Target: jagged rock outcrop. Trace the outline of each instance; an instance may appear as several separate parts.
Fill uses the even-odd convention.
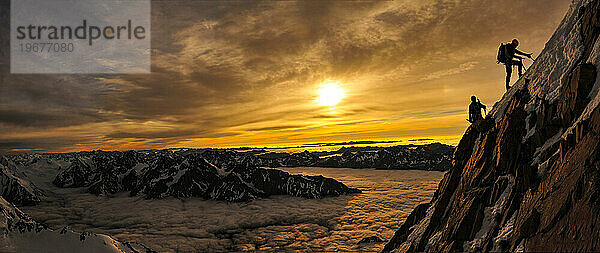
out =
[[[36,205],[40,200],[39,196],[43,193],[36,186],[29,182],[20,178],[16,174],[18,171],[14,163],[3,156],[0,156],[0,196],[12,203],[20,205]]]
[[[60,187],[81,187],[89,184],[90,178],[93,170],[89,164],[85,161],[79,158],[74,158],[71,163],[65,170],[61,170],[54,179],[53,184]]]
[[[53,183],[60,187],[87,187],[88,192],[98,195],[108,195],[119,192],[130,191],[130,196],[143,196],[147,198],[182,197],[197,197],[234,202],[249,201],[274,195],[286,195],[310,198],[317,198],[355,193],[360,193],[361,190],[350,188],[333,179],[317,176],[292,175],[281,170],[259,168],[248,160],[234,159],[230,156],[220,161],[230,161],[224,164],[224,168],[220,168],[208,162],[205,158],[209,155],[219,155],[228,156],[230,152],[219,153],[181,152],[161,151],[148,154],[134,151],[120,152],[105,152],[99,151],[90,154],[86,153],[79,157],[75,157],[67,168],[59,172]]]
[[[0,197],[0,237],[6,237],[10,232],[15,231],[21,232],[30,231],[38,231],[38,233],[40,229],[45,229],[44,225],[39,225],[28,216],[21,211],[16,207],[4,199],[5,198]]]
[[[334,179],[321,176],[315,176],[293,175],[283,171],[274,169],[264,169],[253,166],[237,166],[231,170],[231,174],[237,174],[243,181],[252,182],[253,186],[262,192],[268,195],[286,195],[309,198],[317,198],[335,196],[352,193],[360,193],[359,189],[349,188],[342,183]]]
[[[473,127],[468,128],[455,151],[450,171],[445,175],[430,203],[419,205],[384,248],[385,252],[525,251],[543,252],[554,251],[600,251],[600,219],[600,82],[598,76],[600,61],[600,0],[588,1],[573,1],[568,13],[534,64],[521,80],[498,102],[486,120],[492,127],[479,131]]]

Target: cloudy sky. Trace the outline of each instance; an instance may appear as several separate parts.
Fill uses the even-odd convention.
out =
[[[465,120],[469,97],[474,94],[491,107],[504,93],[504,67],[495,63],[496,50],[500,43],[519,37],[521,50],[539,53],[567,10],[570,0],[529,1],[525,0],[371,1],[152,1],[152,75],[9,75],[8,0],[0,4],[0,150],[33,150],[58,152],[97,149],[114,150],[178,147],[284,146],[304,143],[371,140],[403,140],[429,137],[452,145],[457,142],[468,124]]]

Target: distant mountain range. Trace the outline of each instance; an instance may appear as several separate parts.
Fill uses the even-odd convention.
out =
[[[360,193],[360,190],[349,188],[336,180],[319,176],[312,176],[292,175],[281,170],[261,168],[253,164],[245,163],[231,163],[228,167],[216,166],[205,159],[204,152],[178,151],[163,150],[154,152],[129,151],[123,152],[111,152],[99,151],[49,155],[49,159],[61,159],[69,163],[65,168],[60,169],[53,182],[57,187],[87,187],[88,192],[98,195],[108,195],[119,192],[130,192],[130,196],[143,196],[147,198],[160,198],[169,196],[180,197],[197,197],[234,202],[249,201],[273,195],[286,195],[310,198],[318,198],[353,193]]]
[[[412,144],[387,147],[343,147],[334,151],[320,151],[314,152],[306,151],[298,153],[284,153],[268,152],[262,149],[244,151],[244,152],[232,150],[210,149],[200,151],[203,157],[212,163],[219,166],[229,166],[237,164],[250,164],[263,167],[322,167],[345,168],[403,169],[410,169],[436,171],[445,171],[451,167],[451,160],[454,150],[453,146],[437,143],[421,145]]]
[[[100,250],[110,252],[153,252],[144,245],[117,241],[109,236],[89,233],[77,233],[65,228],[61,230],[52,230],[34,221],[14,205],[35,205],[46,198],[47,188],[38,188],[35,184],[52,185],[63,188],[82,188],[88,193],[105,196],[128,191],[130,195],[148,198],[176,197],[181,198],[196,197],[233,202],[244,202],[275,195],[285,195],[309,198],[320,198],[362,192],[358,189],[351,188],[334,179],[321,176],[292,175],[282,170],[267,168],[288,167],[306,167],[310,166],[360,168],[444,170],[450,167],[450,158],[455,148],[437,143],[425,145],[409,145],[389,147],[346,147],[333,151],[286,153],[277,153],[259,149],[175,149],[132,151],[91,151],[72,153],[16,154],[8,156],[0,156],[0,213],[0,250],[17,251],[26,249],[32,252],[43,251],[42,244],[62,252],[80,252]],[[49,176],[38,177],[38,172]]]
[[[7,157],[0,155],[0,252],[39,252],[49,250],[59,252],[155,252],[140,244],[116,241],[110,236],[85,232],[77,234],[66,227],[60,230],[53,230],[33,220],[14,205],[36,205],[46,197],[48,189],[37,187],[33,182],[44,185],[52,184],[64,188],[83,188],[91,194],[107,196],[120,192],[129,192],[131,196],[140,196],[146,198],[176,197],[181,198],[196,197],[233,202],[243,202],[275,195],[286,195],[309,198],[320,198],[362,192],[357,189],[348,187],[335,179],[315,176],[292,175],[281,170],[261,168],[251,164],[237,164],[226,167],[218,167],[205,160],[202,150],[174,152],[170,149],[151,152],[141,151],[101,151],[55,154],[20,154]],[[57,174],[40,180],[36,174],[41,172]]]
[[[333,179],[315,176],[292,175],[284,171],[268,168],[287,167],[318,167],[433,170],[440,171],[448,169],[454,148],[448,145],[435,143],[424,145],[405,145],[389,147],[344,147],[334,151],[326,151],[290,153],[269,152],[262,149],[241,150],[221,149],[176,149],[133,151],[88,151],[73,153],[21,154],[14,155],[1,159],[4,164],[15,163],[25,170],[33,166],[52,167],[58,171],[52,182],[55,186],[66,188],[86,188],[87,192],[97,195],[109,195],[120,192],[130,192],[130,196],[143,196],[147,198],[178,197],[198,197],[235,202],[248,201],[273,195],[287,195],[311,198],[318,198],[360,192]],[[4,198],[13,203],[20,204],[36,204],[40,199],[40,191],[27,181],[16,176],[16,172],[9,169],[7,164],[0,175],[0,181],[5,182],[2,189]]]

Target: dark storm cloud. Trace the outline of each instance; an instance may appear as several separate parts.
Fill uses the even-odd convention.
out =
[[[46,75],[42,78],[38,76],[18,75],[6,75],[0,86],[0,123],[26,127],[49,127],[70,126],[109,120],[106,116],[98,112],[100,106],[97,99],[108,91],[106,86],[89,77],[58,75]]]
[[[75,124],[82,124],[96,119],[82,114],[77,118],[73,117],[73,116],[70,112],[80,113],[74,110],[69,111],[68,109],[53,112],[45,111],[44,112],[38,111],[31,111],[21,110],[18,108],[10,108],[8,109],[0,109],[0,117],[3,123],[11,125],[33,127],[54,127],[67,126]]]
[[[8,139],[4,138],[0,142],[0,153],[15,151],[30,151],[51,152],[57,150],[59,150],[65,146],[75,145],[79,143],[89,143],[92,139],[77,137],[70,137],[67,135],[60,135],[55,137],[49,137],[41,138],[37,137],[33,138],[28,138]],[[92,149],[93,147],[89,148]]]
[[[562,0],[535,1],[453,1],[228,1],[152,1],[152,75],[8,75],[7,54],[0,59],[0,130],[8,129],[11,135],[0,135],[0,139],[12,139],[27,136],[36,131],[54,132],[53,142],[39,144],[50,149],[68,148],[74,144],[63,131],[52,131],[56,128],[70,128],[69,135],[81,136],[74,142],[88,140],[93,136],[110,140],[138,138],[150,141],[154,138],[170,143],[193,138],[214,138],[240,135],[247,131],[254,132],[289,129],[297,127],[319,129],[314,121],[320,119],[331,125],[388,118],[404,118],[414,114],[424,117],[441,117],[462,111],[462,104],[440,92],[443,82],[452,82],[454,89],[464,88],[467,84],[457,84],[453,77],[467,72],[482,71],[492,66],[497,45],[518,35],[529,45],[542,46],[566,10],[568,3]],[[339,113],[329,113],[312,105],[315,85],[327,79],[340,80],[372,80],[361,86],[346,87],[351,93],[341,104]],[[8,8],[1,8],[0,17],[2,51],[7,51]],[[14,146],[37,146],[28,139],[26,144]],[[488,72],[478,72],[483,79]]]

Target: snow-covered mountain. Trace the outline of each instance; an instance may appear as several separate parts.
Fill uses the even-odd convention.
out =
[[[199,197],[236,202],[241,201],[248,201],[273,195],[287,195],[311,198],[318,198],[360,192],[359,190],[349,188],[335,180],[321,177],[294,175],[275,169],[266,169],[260,167],[338,167],[363,168],[444,170],[450,167],[450,157],[455,147],[437,143],[424,145],[408,145],[389,147],[358,147],[342,148],[336,151],[288,153],[260,152],[243,152],[231,150],[209,149],[156,150],[144,151],[91,151],[61,154],[23,154],[10,157],[18,166],[8,159],[1,160],[5,164],[0,169],[10,166],[16,171],[39,165],[54,167],[60,166],[53,182],[57,187],[74,188],[84,187],[89,193],[106,196],[120,192],[130,192],[131,196],[143,196],[148,198],[179,197]],[[11,170],[3,170],[7,172],[0,175],[0,179],[8,182],[2,190],[10,193],[2,195],[12,202],[18,204],[35,204],[41,193],[33,184],[13,176]]]
[[[38,224],[12,204],[0,196],[0,252],[74,252],[139,253],[154,252],[141,244],[133,243],[122,243],[106,235],[90,233],[77,233],[72,231],[66,227],[60,230],[51,230],[42,224]]]
[[[407,145],[381,148],[374,150],[363,150],[359,148],[351,148],[341,149],[341,156],[333,156],[327,157],[316,164],[321,167],[337,167],[360,168],[395,169],[413,169],[433,171],[444,171],[451,168],[451,157],[454,150],[453,146],[437,143],[422,145]]]
[[[47,159],[69,160],[65,168],[61,169],[54,179],[53,184],[59,187],[87,187],[88,192],[98,195],[108,195],[120,192],[130,192],[130,196],[143,196],[147,198],[161,198],[169,196],[178,197],[197,197],[234,202],[248,201],[273,195],[286,195],[310,198],[317,198],[354,193],[360,193],[361,190],[350,188],[333,179],[316,176],[293,175],[276,169],[265,169],[244,161],[231,162],[226,166],[218,167],[208,162],[203,154],[198,152],[174,152],[167,150],[149,152],[130,151],[122,152],[108,152],[100,151],[71,154],[47,154]]]
[[[402,145],[390,147],[346,147],[333,151],[322,151],[314,152],[306,151],[298,153],[252,152],[239,152],[232,150],[205,150],[201,151],[202,155],[210,162],[216,165],[226,167],[232,164],[247,163],[262,167],[321,167],[344,168],[365,168],[388,169],[411,169],[441,171],[445,171],[451,167],[451,157],[454,150],[453,146],[437,143],[422,145]]]
[[[386,246],[384,251],[403,252],[521,251],[530,252],[600,251],[600,172],[600,80],[597,76],[600,63],[600,0],[576,0],[532,67],[496,104],[480,129],[468,127],[453,156],[453,166],[441,182],[431,202],[417,206]]]
[[[49,229],[44,225],[36,222],[16,207],[13,203],[21,205],[34,205],[38,203],[43,192],[34,185],[21,177],[19,169],[14,162],[0,155],[0,252],[123,252],[154,252],[141,244],[120,242],[107,235],[88,233],[77,233],[65,227],[58,231]]]
[[[84,232],[76,233],[67,228],[52,230],[34,221],[10,202],[22,205],[34,205],[44,199],[44,192],[35,186],[28,178],[42,184],[48,184],[48,172],[53,179],[52,184],[59,187],[84,188],[92,194],[109,196],[114,193],[129,192],[131,196],[143,196],[147,198],[161,198],[170,196],[183,198],[196,197],[234,202],[249,201],[274,195],[286,195],[310,198],[319,198],[361,192],[357,189],[351,188],[333,179],[317,176],[292,175],[280,170],[260,168],[252,164],[240,163],[224,168],[217,167],[210,163],[198,152],[175,152],[167,150],[149,152],[145,151],[110,152],[98,151],[61,154],[21,154],[8,157],[0,156],[0,252],[153,252],[144,245],[117,241],[109,236]]]
[[[13,162],[5,157],[0,155],[0,196],[14,204],[23,205],[34,205],[40,201],[39,197],[42,193],[36,186],[29,182],[20,178],[17,174],[18,170]]]

